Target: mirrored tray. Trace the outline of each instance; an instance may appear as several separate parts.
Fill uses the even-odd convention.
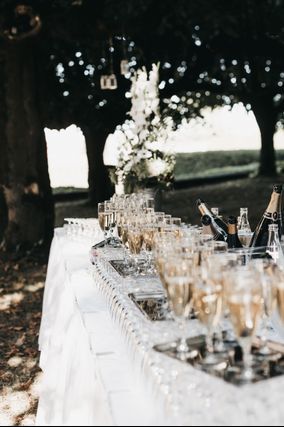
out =
[[[143,314],[148,320],[153,321],[157,321],[172,320],[171,315],[169,310],[166,296],[162,293],[156,292],[158,293],[150,293],[148,294],[144,292],[139,293],[134,293],[129,294],[130,298]]]
[[[181,359],[177,351],[178,342],[171,342],[154,346],[154,350],[181,361],[183,363],[188,363],[197,369],[206,372],[211,375],[221,378],[225,381],[238,386],[247,385],[247,383],[239,379],[242,365],[242,353],[241,349],[236,342],[225,342],[225,351],[218,354],[218,363],[206,366],[202,364],[205,354],[205,336],[201,335],[196,337],[188,339],[187,342],[190,350],[186,358]],[[255,339],[253,350],[253,370],[257,373],[257,377],[254,382],[257,382],[284,375],[284,345],[274,342],[269,342],[268,344],[273,353],[269,356],[260,355],[259,351],[260,341]],[[224,331],[224,339],[226,334]]]
[[[127,268],[124,261],[122,260],[111,260],[109,262],[114,269],[116,270],[119,275],[125,278],[128,277],[133,276],[133,272],[129,271],[127,271]],[[142,271],[144,266],[145,268],[145,262],[142,260],[141,260],[138,265],[140,265],[141,269]],[[154,275],[149,276],[148,274],[146,277],[154,277]],[[141,277],[143,277],[142,275],[141,273]]]

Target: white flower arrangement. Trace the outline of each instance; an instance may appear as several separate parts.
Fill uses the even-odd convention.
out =
[[[169,142],[173,132],[173,123],[170,117],[162,120],[159,107],[159,66],[154,64],[148,76],[148,74],[145,68],[138,70],[132,79],[132,84],[130,94],[132,101],[132,107],[129,113],[130,119],[126,121],[123,125],[118,126],[113,136],[118,147],[118,162],[116,166],[116,179],[124,181],[129,190],[139,187],[146,187],[149,185],[169,185],[172,181],[175,164],[175,157],[169,148]]]

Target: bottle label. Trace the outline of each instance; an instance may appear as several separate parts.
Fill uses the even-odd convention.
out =
[[[266,211],[264,215],[264,218],[275,221],[276,223],[277,221],[282,219],[282,214],[280,214],[277,212],[272,212],[274,213]]]

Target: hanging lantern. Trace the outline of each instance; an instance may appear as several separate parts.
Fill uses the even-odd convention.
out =
[[[102,90],[115,90],[118,88],[118,84],[116,75],[114,74],[108,74],[110,75],[104,74],[106,75],[102,75],[100,79],[100,86]]]
[[[116,90],[118,88],[118,84],[116,75],[114,73],[108,76],[108,89],[111,90]]]
[[[100,86],[102,90],[107,90],[108,88],[108,77],[110,76],[106,75],[102,75],[100,79]]]
[[[109,68],[107,73],[102,75],[100,81],[100,85],[102,90],[115,90],[119,87],[118,86],[117,78],[114,72],[113,58],[114,48],[112,38],[110,38],[109,41],[109,50],[108,48],[109,54]]]

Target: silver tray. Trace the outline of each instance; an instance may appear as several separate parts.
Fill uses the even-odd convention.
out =
[[[124,261],[122,260],[111,260],[109,262],[114,269],[115,269],[118,274],[124,278],[133,276],[133,273],[127,271],[127,268]],[[138,264],[139,267],[139,264],[142,270],[143,270],[143,267],[145,267],[145,263],[142,259]],[[156,275],[148,275],[144,277],[156,277]],[[141,276],[142,277],[143,277],[142,273]]]
[[[129,294],[130,298],[146,318],[151,321],[159,321],[172,320],[172,319],[168,305],[166,296],[162,293],[156,292],[158,293],[148,293],[142,292],[140,293],[133,293]]]
[[[186,340],[190,350],[187,357],[181,359],[177,351],[178,342],[171,342],[154,346],[154,350],[181,361],[183,363],[189,363],[194,367],[216,377],[221,378],[225,381],[238,386],[248,385],[246,381],[240,380],[239,375],[242,365],[242,351],[237,342],[225,343],[226,351],[219,354],[220,358],[219,363],[204,366],[202,363],[205,355],[205,336],[201,335]],[[270,356],[264,356],[259,353],[260,340],[255,340],[253,348],[253,370],[257,373],[257,377],[253,382],[257,382],[284,375],[284,345],[274,342],[267,343],[273,352]]]

